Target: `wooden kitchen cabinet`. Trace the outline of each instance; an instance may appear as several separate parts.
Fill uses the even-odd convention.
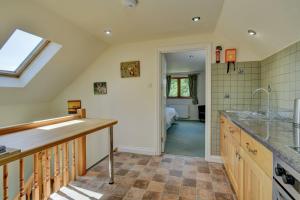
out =
[[[258,164],[255,158],[256,157],[252,158],[253,156],[249,150],[249,146],[245,149],[241,143],[244,137],[242,134],[247,134],[240,129],[236,126],[229,120],[228,121],[223,115],[220,120],[220,144],[221,156],[224,162],[225,168],[231,183],[236,194],[239,200],[272,200],[272,179],[266,171],[261,164],[262,163]],[[261,148],[259,148],[257,156],[261,153]],[[253,141],[250,147],[258,147],[253,145]],[[271,160],[267,159],[268,163]]]
[[[242,200],[271,200],[272,198],[272,179],[268,176],[266,174],[254,160],[242,149],[240,151],[241,154],[242,170],[243,175],[241,183],[238,187],[241,187],[241,193],[239,199]]]

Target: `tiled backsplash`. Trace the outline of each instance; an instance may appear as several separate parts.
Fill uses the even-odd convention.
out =
[[[253,99],[251,97],[254,90],[260,87],[260,62],[244,62],[242,63],[237,63],[235,72],[233,69],[233,65],[231,65],[231,70],[227,75],[227,64],[213,64],[212,67],[212,124],[211,131],[212,129],[212,134],[211,141],[212,139],[211,151],[213,155],[219,155],[219,110],[252,110],[257,111],[260,106],[260,96],[256,95]]]
[[[271,111],[279,112],[286,111],[293,111],[293,103],[295,98],[300,98],[300,41],[267,58],[261,62],[261,86],[265,88],[270,84],[272,90],[271,95]],[[267,103],[267,99],[266,95],[262,95],[261,100],[261,110],[266,110]]]

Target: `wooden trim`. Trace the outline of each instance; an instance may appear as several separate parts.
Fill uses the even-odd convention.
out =
[[[77,113],[80,117],[81,118],[86,118],[86,109],[82,108],[80,109],[79,110],[78,108]]]
[[[60,168],[60,164],[59,147],[57,146],[55,146],[53,150],[54,152],[54,177],[53,192],[57,192],[59,189],[61,185],[61,179]]]
[[[8,194],[9,190],[8,192],[8,167],[9,166],[5,165],[3,167],[3,200],[8,200],[8,196],[9,198]]]
[[[68,147],[68,143],[65,143],[61,146],[63,146],[63,186],[67,186],[67,185],[69,182],[69,160]]]
[[[82,176],[86,174],[86,138],[85,136],[77,139],[78,145],[78,161],[77,165],[78,173],[79,176]]]
[[[75,145],[76,143],[74,139],[72,142],[72,164],[71,179],[72,181],[76,179],[76,153],[75,148],[76,150]]]
[[[40,198],[40,168],[41,163],[40,162],[40,153],[35,153],[37,154],[34,154],[34,176],[33,191],[33,195],[32,193],[33,200],[39,200]]]
[[[73,115],[49,119],[38,121],[33,122],[29,123],[19,124],[17,125],[0,128],[0,136],[21,131],[32,129],[53,124],[60,123],[77,119],[81,118],[82,117],[78,114],[74,114],[76,115]]]
[[[43,199],[46,200],[47,200],[51,193],[51,185],[50,168],[50,153],[48,149],[44,151],[43,152],[43,160],[42,158],[43,164]]]
[[[19,197],[20,197],[19,199],[21,200],[25,200],[25,189],[24,174],[24,161],[25,160],[21,159],[19,161],[19,185],[20,189],[19,187],[20,191],[19,189],[20,192]]]
[[[14,72],[8,71],[6,71],[0,70],[0,76],[3,76],[15,78],[19,78],[21,75],[28,67],[36,58],[51,42],[52,41],[47,40],[43,40],[27,57],[21,64]]]
[[[14,161],[25,157],[36,153],[55,146],[58,145],[65,143],[78,138],[85,137],[85,136],[95,132],[112,126],[118,123],[117,119],[108,123],[102,125],[95,128],[84,131],[76,135],[75,135],[68,137],[65,138],[58,141],[53,142],[40,146],[36,148],[21,152],[14,154],[10,156],[4,157],[6,158],[1,158],[0,162],[0,166]]]

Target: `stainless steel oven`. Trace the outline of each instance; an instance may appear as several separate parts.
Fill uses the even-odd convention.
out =
[[[279,159],[278,158],[274,158],[273,169],[273,200],[300,200],[300,174],[288,165]]]

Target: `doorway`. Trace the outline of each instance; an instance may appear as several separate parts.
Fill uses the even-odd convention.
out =
[[[200,49],[188,49],[172,51],[160,52],[161,76],[161,81],[162,85],[161,90],[161,151],[168,154],[171,154],[187,156],[206,157],[207,150],[206,145],[207,141],[206,120],[207,115],[206,112],[206,93],[207,95],[206,86],[206,70],[208,53],[206,49]]]

